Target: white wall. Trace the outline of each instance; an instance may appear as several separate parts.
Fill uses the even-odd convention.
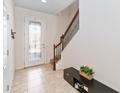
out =
[[[9,92],[11,91],[12,84],[13,78],[14,80],[15,68],[15,64],[14,49],[14,39],[11,38],[11,28],[12,28],[14,32],[14,4],[13,0],[5,0],[4,3],[6,7],[7,11],[7,13],[9,16],[9,27],[10,27],[8,31],[9,31],[9,35],[8,38],[9,38],[8,42],[8,46],[9,50],[8,48],[9,52],[8,61],[7,60],[8,65],[7,66],[9,67],[7,67],[9,70],[8,69],[9,73],[8,71],[9,75],[9,77],[8,77],[10,89]]]
[[[45,64],[47,61],[48,63],[50,59],[53,58],[53,44],[55,36],[55,33],[53,32],[56,32],[56,16],[43,13],[27,9],[18,7],[15,7],[15,29],[16,33],[15,46],[16,65],[16,69],[24,68],[24,35],[25,27],[25,23],[24,21],[26,16],[36,17],[34,18],[39,19],[41,20],[43,24],[46,24],[46,28],[44,32],[45,32],[46,35],[45,36],[46,40],[45,45],[46,55],[46,59]]]
[[[118,91],[119,91],[120,87],[119,81],[120,77],[119,68],[121,67],[119,66],[120,60],[120,50],[119,33],[120,35],[119,28],[119,1],[117,0],[89,0],[91,1],[85,0],[80,0],[80,27],[79,31],[74,37],[64,50],[62,54],[62,58],[61,62],[62,67],[64,68],[72,66],[78,69],[79,69],[79,67],[83,65],[87,65],[93,68],[95,72],[95,74],[94,78],[105,84],[110,87]]]

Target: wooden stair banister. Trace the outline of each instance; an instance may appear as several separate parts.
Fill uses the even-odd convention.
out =
[[[56,68],[55,57],[55,47],[56,47],[54,43],[53,49],[54,47],[53,51],[54,50],[53,56],[54,54],[53,63],[53,69],[55,72]]]
[[[61,59],[61,53],[64,48],[63,43],[63,41],[68,32],[72,25],[79,13],[79,9],[78,9],[72,20],[69,25],[65,32],[60,38],[60,42],[56,45],[54,43],[53,50],[54,50],[53,55],[54,55],[53,58],[53,62],[54,60],[53,65],[53,69],[55,72],[56,68],[56,62]]]
[[[76,18],[79,13],[79,9],[78,9],[75,15],[69,25],[67,29],[63,35],[60,37],[64,38],[69,30],[72,24]]]
[[[64,49],[63,42],[63,40],[67,34],[71,26],[75,20],[76,18],[79,13],[79,9],[78,9],[73,18],[69,25],[64,34],[63,33],[61,37],[60,38],[60,39],[62,43],[62,51]]]

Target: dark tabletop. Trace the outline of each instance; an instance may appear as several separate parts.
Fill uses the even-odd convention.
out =
[[[79,71],[72,67],[68,68],[65,70],[68,71],[72,74],[74,78],[80,82],[85,84],[88,88],[88,93],[120,93],[116,91],[105,85],[98,81],[94,79],[90,81],[81,76],[80,77]]]

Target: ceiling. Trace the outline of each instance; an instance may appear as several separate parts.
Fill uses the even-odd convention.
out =
[[[15,0],[15,5],[21,7],[34,10],[47,13],[56,14],[58,13],[70,5],[75,1],[77,0],[47,0],[47,3],[40,2],[42,1],[40,0]]]

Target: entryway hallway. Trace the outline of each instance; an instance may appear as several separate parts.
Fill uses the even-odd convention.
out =
[[[69,85],[63,78],[63,70],[61,70],[53,71],[52,68],[51,64],[46,64],[42,65],[34,67],[26,68],[27,69],[18,70],[16,71],[15,78],[13,83],[12,92],[10,93],[78,93],[78,91]]]

